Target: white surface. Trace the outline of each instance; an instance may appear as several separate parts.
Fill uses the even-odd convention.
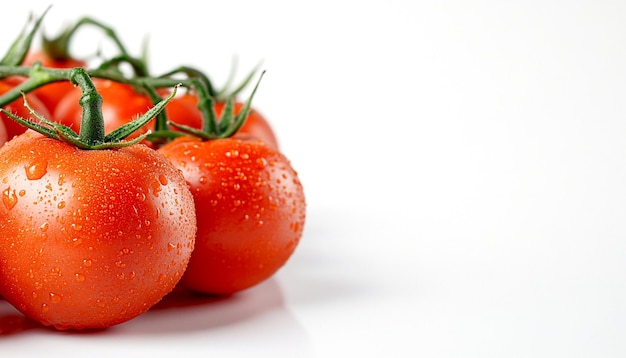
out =
[[[20,323],[23,319],[5,302],[0,302],[0,356],[108,356],[121,352],[150,357],[191,356],[252,357],[626,357],[626,127],[626,4],[619,1],[318,1],[307,3],[284,1],[228,1],[203,3],[204,14],[194,2],[181,0],[148,10],[143,3],[123,2],[125,7],[56,1],[48,15],[46,29],[83,14],[95,16],[116,28],[131,49],[138,49],[144,36],[149,33],[153,71],[160,72],[184,62],[206,69],[217,83],[225,79],[232,55],[238,55],[241,76],[262,58],[267,71],[254,103],[274,124],[284,151],[301,175],[309,202],[306,231],[295,256],[273,279],[232,299],[216,302],[179,300],[104,332],[81,334],[57,333]],[[11,15],[3,17],[1,48],[17,33],[30,10],[42,11],[48,1],[11,3]]]

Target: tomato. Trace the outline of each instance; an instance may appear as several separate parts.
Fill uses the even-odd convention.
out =
[[[27,128],[16,122],[3,113],[0,113],[0,119],[3,123],[6,130],[6,135],[8,139],[25,132]],[[33,118],[29,110],[24,105],[23,98],[20,98],[3,107],[3,108],[23,118]],[[28,103],[36,112],[47,118],[51,118],[50,113],[47,108],[36,95],[31,92],[25,95]],[[14,77],[1,81],[0,82],[0,95],[4,94],[19,84],[19,80]]]
[[[49,112],[53,113],[58,103],[75,87],[68,81],[61,81],[47,84],[33,91],[41,101],[47,107]],[[27,55],[23,62],[23,66],[30,66],[39,61],[43,67],[56,68],[69,68],[80,67],[85,68],[88,64],[84,61],[71,58],[63,60],[55,60],[42,51],[30,51]]]
[[[184,273],[195,243],[196,219],[193,198],[181,173],[163,156],[143,144],[114,149],[98,150],[82,150],[61,141],[29,131],[8,142],[0,149],[0,191],[2,199],[0,206],[0,294],[25,315],[41,323],[61,330],[76,329],[105,328],[131,319],[148,310],[174,288]]]
[[[1,120],[0,123],[0,146],[1,146],[6,142],[8,141],[8,137],[6,128],[3,122]]]
[[[257,110],[251,107],[249,114],[241,128],[238,130],[238,134],[255,137],[272,146],[277,149],[279,149],[279,145],[275,133],[268,120]],[[196,108],[198,101],[197,95],[187,93],[179,97],[174,99],[171,103],[175,101],[184,101],[191,104]],[[222,116],[226,102],[217,102],[214,106],[214,110],[218,119]],[[175,122],[189,125],[193,127],[194,120],[189,124],[183,117],[172,114],[169,119]],[[235,114],[239,114],[245,104],[242,102],[234,102],[234,110]],[[195,128],[201,128],[199,126]]]
[[[126,123],[136,118],[141,114],[147,111],[153,104],[149,96],[138,92],[130,85],[110,80],[94,78],[93,82],[102,97],[102,110],[105,122],[105,133],[108,133]],[[77,132],[79,131],[82,119],[82,108],[79,102],[82,93],[79,88],[75,88],[64,97],[58,104],[53,114],[52,118],[58,122],[72,128]],[[127,138],[132,139],[153,129],[154,127],[154,120],[150,122]]]
[[[289,160],[277,150],[257,139],[247,139],[229,138],[203,141],[197,138],[184,136],[175,139],[157,150],[166,157],[183,173],[194,197],[198,225],[195,248],[180,285],[194,291],[210,294],[231,294],[253,286],[267,279],[286,263],[298,244],[303,232],[306,204],[302,185]]]
[[[107,133],[134,119],[154,104],[148,95],[138,92],[130,85],[110,80],[94,78],[93,82],[103,99],[102,107],[105,123],[105,132]],[[61,100],[53,114],[54,120],[79,131],[82,119],[82,108],[79,103],[82,92],[76,87]],[[195,106],[175,96],[164,109],[168,118],[173,118],[178,122],[196,128],[202,128],[202,114]],[[150,130],[154,130],[155,121],[153,120],[127,138],[132,139]],[[162,91],[164,97],[169,93]],[[176,127],[171,129],[176,131]]]

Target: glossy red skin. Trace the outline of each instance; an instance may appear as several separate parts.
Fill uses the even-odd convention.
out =
[[[198,226],[195,249],[180,285],[194,291],[209,294],[232,294],[249,288],[269,278],[286,263],[299,243],[303,232],[306,204],[302,185],[297,174],[286,157],[276,150],[257,139],[246,140],[233,138],[204,141],[188,137],[180,137],[158,149],[182,172],[194,196]]]
[[[4,113],[0,113],[0,119],[3,123],[6,131],[7,138],[10,139],[17,135],[24,133],[28,128],[20,124],[12,119]],[[20,97],[2,108],[16,115],[26,119],[32,119],[35,121],[39,121],[31,114],[29,109],[25,107],[23,98]],[[51,118],[51,115],[47,108],[36,95],[31,92],[26,95],[28,103],[37,113],[46,118]],[[20,80],[16,78],[11,78],[6,80],[0,81],[0,95],[1,95],[9,91],[17,85]]]
[[[279,149],[279,144],[275,133],[268,120],[257,110],[252,108],[246,120],[237,133],[246,136],[246,137],[251,136],[259,139],[277,149]],[[197,108],[198,99],[196,95],[192,94],[185,94],[176,99],[179,101],[184,101],[194,106],[198,112],[200,112]],[[176,116],[172,115],[170,119],[175,122],[185,124],[196,128],[201,128],[201,122],[195,127],[193,123],[198,123],[195,119],[189,122],[182,116]],[[222,114],[225,106],[225,102],[218,102],[213,106],[218,119]],[[244,103],[240,102],[235,102],[234,104],[235,114],[239,114],[244,106]],[[200,113],[198,118],[202,118]]]
[[[50,113],[54,113],[54,111],[59,102],[65,97],[65,95],[74,89],[74,85],[67,81],[61,81],[48,84],[33,91],[36,95],[46,107]],[[88,64],[84,61],[70,58],[65,60],[55,60],[51,58],[43,51],[30,51],[27,55],[23,62],[23,66],[30,66],[39,61],[43,67],[54,68],[73,68],[78,67],[85,68]]]
[[[0,150],[0,294],[30,319],[60,330],[106,328],[129,320],[145,312],[174,288],[184,273],[195,242],[196,220],[193,199],[181,173],[162,156],[142,144],[114,150],[81,150],[59,141],[29,131],[5,144]]]

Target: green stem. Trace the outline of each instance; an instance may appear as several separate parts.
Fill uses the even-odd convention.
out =
[[[113,29],[94,19],[87,17],[83,17],[77,21],[74,25],[69,27],[57,37],[53,39],[44,38],[42,45],[46,53],[52,58],[56,60],[64,60],[72,57],[69,52],[69,45],[72,38],[79,28],[85,25],[93,25],[103,30],[107,37],[109,37],[115,44],[123,56],[128,56],[128,52]]]
[[[102,111],[102,97],[97,91],[95,86],[86,71],[81,68],[75,68],[71,70],[70,81],[81,88],[82,94],[79,102],[82,108],[82,112],[81,125],[79,135],[79,140],[88,145],[95,145],[103,143],[105,136],[104,121]]]
[[[0,66],[0,77],[2,77],[14,75],[28,77],[28,79],[13,88],[0,96],[0,107],[2,107],[21,97],[23,93],[27,93],[46,84],[59,81],[68,80],[70,77],[71,69],[50,69],[41,67],[40,64],[36,64],[31,67],[23,66]]]

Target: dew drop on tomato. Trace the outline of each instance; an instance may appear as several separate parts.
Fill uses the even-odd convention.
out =
[[[17,204],[18,200],[15,190],[13,190],[9,187],[2,192],[2,201],[5,207],[9,210],[11,210]]]
[[[62,296],[61,296],[55,293],[51,292],[50,291],[49,295],[51,302],[56,303],[58,303],[62,301]]]
[[[44,160],[39,160],[25,166],[25,172],[27,179],[32,180],[37,180],[43,177],[47,172],[47,167],[48,163]]]

